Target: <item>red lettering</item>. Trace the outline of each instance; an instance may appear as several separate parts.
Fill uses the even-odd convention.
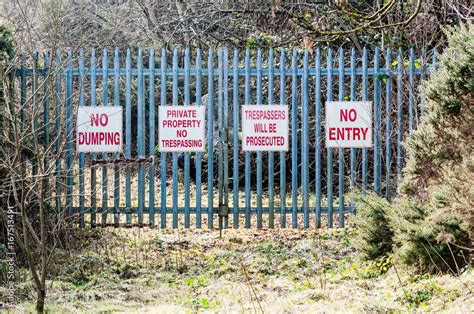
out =
[[[92,133],[91,144],[92,145],[98,145],[98,133]]]
[[[106,126],[108,123],[108,116],[105,114],[101,114],[100,118],[100,122],[101,126]]]
[[[245,138],[245,143],[249,146],[262,146],[264,147],[269,146],[271,147],[284,146],[285,142],[285,141],[284,137],[278,136],[249,136]]]
[[[368,132],[368,128],[362,128],[361,131],[363,136],[363,140],[366,140],[367,132]]]
[[[177,130],[177,137],[187,137],[188,134],[186,130]]]
[[[354,129],[349,127],[347,128],[345,128],[342,130],[346,132],[346,138],[347,140],[351,140],[351,131]]]
[[[337,128],[337,138],[340,140],[344,140],[344,129],[342,128]]]
[[[108,115],[103,113],[101,114],[92,114],[90,116],[90,120],[91,126],[106,126],[108,123]]]
[[[353,133],[353,139],[356,140],[360,140],[360,130],[362,129],[358,128],[354,128]]]
[[[166,119],[162,121],[162,123],[163,127],[174,128],[196,128],[200,127],[201,121],[202,120],[166,120]]]
[[[272,133],[276,133],[276,124],[274,123],[270,123],[269,126],[269,132]]]
[[[368,132],[369,128],[362,128],[343,127],[339,128],[329,128],[328,133],[328,139],[332,141],[336,140],[342,140],[340,141],[349,140],[366,140],[368,135]]]
[[[97,126],[99,123],[99,118],[98,114],[91,114],[90,118],[91,126]]]
[[[341,109],[340,112],[340,121],[346,122],[347,120],[347,110],[345,109]]]
[[[352,123],[353,122],[357,119],[357,113],[355,109],[350,109],[349,114],[349,119]]]
[[[244,114],[246,119],[251,120],[282,120],[286,119],[286,111],[284,110],[274,110],[270,109],[262,110],[250,109],[244,110]]]
[[[356,110],[352,108],[353,109],[341,109],[340,112],[340,121],[343,122],[348,122],[348,119],[350,122],[354,122],[357,118],[357,114]]]
[[[197,116],[197,110],[195,109],[168,109],[166,113],[167,118],[196,118]]]

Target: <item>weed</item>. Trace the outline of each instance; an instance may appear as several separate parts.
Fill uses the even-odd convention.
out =
[[[427,290],[421,290],[409,291],[405,289],[404,288],[404,292],[401,298],[401,302],[406,305],[409,309],[413,308],[417,308],[421,306],[423,307],[427,305],[427,301],[428,301],[433,297],[434,293],[433,289]]]
[[[329,298],[326,294],[318,292],[313,292],[315,293],[312,293],[307,297],[311,300],[315,302],[327,300],[329,300]]]
[[[365,279],[377,278],[385,274],[390,268],[393,264],[393,260],[391,257],[387,257],[383,256],[383,257],[377,259],[373,261],[369,262],[368,266],[360,268],[358,264],[356,263],[353,264],[352,267],[359,277]]]
[[[300,291],[310,289],[314,289],[316,288],[312,282],[311,282],[307,279],[305,279],[305,280],[297,282],[295,285],[295,287],[296,291]]]
[[[277,272],[275,268],[273,266],[269,265],[264,265],[259,269],[259,273],[263,274],[264,275],[269,276],[277,274]]]
[[[286,247],[283,242],[273,243],[264,242],[256,246],[256,250],[266,255],[266,256],[271,258],[276,256],[283,257],[287,256],[288,255],[288,251]]]
[[[301,268],[307,267],[308,263],[307,265],[307,260],[301,259],[299,259],[296,264],[296,267]]]
[[[154,239],[154,243],[156,247],[158,250],[162,250],[164,246],[164,240],[159,236],[158,236]]]
[[[216,302],[211,302],[208,298],[204,297],[198,297],[190,300],[186,300],[184,303],[184,304],[192,307],[197,311],[201,310],[205,310],[209,309],[216,304],[213,304]]]
[[[186,285],[192,288],[197,289],[203,287],[207,287],[211,282],[211,278],[207,277],[200,277],[198,278],[190,278],[186,279]]]
[[[409,309],[415,309],[421,307],[426,307],[431,299],[437,294],[442,291],[442,287],[431,280],[427,281],[421,282],[410,288],[404,288],[402,296],[400,297],[400,301]]]

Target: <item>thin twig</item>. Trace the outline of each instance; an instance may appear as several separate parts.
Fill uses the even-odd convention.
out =
[[[250,279],[243,263],[242,257],[241,259],[240,257],[240,262],[243,274],[244,274],[246,281],[248,285],[253,293],[256,300],[262,313],[264,313],[264,311],[262,307],[258,297],[254,288],[250,281]]]

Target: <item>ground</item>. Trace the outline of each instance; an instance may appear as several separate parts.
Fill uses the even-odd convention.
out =
[[[112,312],[121,311],[141,313],[146,312],[265,312],[269,313],[312,312],[326,312],[399,311],[416,310],[423,311],[470,312],[474,307],[474,277],[471,269],[464,270],[461,276],[444,275],[440,276],[416,275],[387,259],[374,262],[361,261],[352,245],[355,229],[311,230],[295,229],[255,230],[225,230],[221,239],[218,231],[198,230],[167,230],[142,228],[99,229],[78,231],[67,250],[58,250],[51,262],[51,278],[48,282],[48,294],[47,309],[51,312]],[[19,278],[17,294],[20,302],[8,310],[15,312],[25,312],[34,310],[34,291],[29,281]]]

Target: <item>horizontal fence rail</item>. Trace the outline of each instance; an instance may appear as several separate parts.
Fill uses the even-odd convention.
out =
[[[345,49],[239,50],[220,49],[216,50],[143,50],[109,51],[83,50],[35,54],[32,61],[24,58],[12,77],[18,84],[19,102],[25,110],[40,99],[42,114],[36,117],[44,147],[53,144],[55,153],[62,157],[44,161],[49,165],[54,165],[55,183],[49,185],[56,209],[67,212],[80,227],[102,225],[145,225],[177,228],[182,224],[185,228],[206,226],[213,229],[217,218],[221,227],[286,227],[335,226],[344,227],[347,214],[356,211],[353,192],[357,189],[365,193],[372,191],[389,199],[396,195],[401,181],[404,155],[403,143],[413,130],[424,113],[421,104],[425,98],[419,91],[420,84],[436,64],[436,52],[391,50]],[[324,102],[333,100],[373,101],[373,147],[369,149],[344,148],[334,149],[324,147]],[[289,152],[242,152],[240,144],[240,105],[289,104]],[[206,106],[207,151],[200,153],[161,153],[157,147],[158,106]],[[101,153],[87,154],[75,152],[75,119],[78,106],[123,106],[124,148],[122,154]]]

